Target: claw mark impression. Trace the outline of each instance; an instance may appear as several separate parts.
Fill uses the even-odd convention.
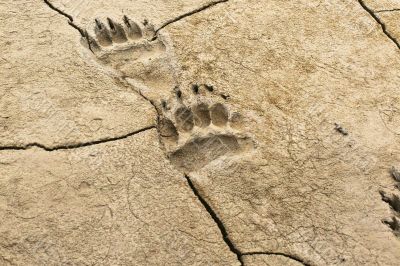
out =
[[[167,91],[176,84],[174,73],[171,71],[170,58],[167,52],[166,46],[162,38],[158,38],[151,40],[155,35],[154,27],[149,23],[144,24],[136,22],[125,15],[120,21],[111,18],[99,19],[95,19],[93,25],[93,30],[86,30],[84,43],[93,53],[102,65],[117,71],[121,76],[134,80],[140,84],[153,89]]]
[[[170,104],[162,100],[163,116],[159,123],[159,129],[162,141],[166,147],[170,161],[177,167],[187,172],[195,171],[200,169],[221,157],[226,156],[230,156],[248,151],[254,148],[254,143],[252,139],[234,128],[240,122],[237,113],[231,114],[225,104],[219,102],[215,103],[209,103],[208,98],[203,99],[198,95],[200,89],[197,85],[192,87],[192,91],[196,100],[191,103],[189,100],[182,100],[182,94],[175,94],[177,99],[173,108],[169,108]],[[210,90],[204,87],[208,92]]]

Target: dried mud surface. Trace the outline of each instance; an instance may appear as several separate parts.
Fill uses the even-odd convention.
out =
[[[400,30],[400,2],[395,0],[297,1],[213,0],[121,0],[115,1],[47,0],[7,0],[0,2],[0,86],[0,265],[361,265],[400,265]]]

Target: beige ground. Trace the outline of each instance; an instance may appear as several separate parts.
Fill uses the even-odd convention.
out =
[[[283,1],[230,0],[226,1],[192,0],[151,1],[147,0],[90,1],[72,0],[7,0],[0,3],[0,85],[0,265],[400,265],[400,60],[399,1],[346,0],[342,1],[309,0]]]

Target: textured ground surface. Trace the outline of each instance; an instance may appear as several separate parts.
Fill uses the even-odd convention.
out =
[[[7,0],[0,2],[0,130],[0,265],[400,265],[400,35],[400,1],[345,0],[337,1],[173,0],[169,1],[129,0],[108,1],[54,0]]]

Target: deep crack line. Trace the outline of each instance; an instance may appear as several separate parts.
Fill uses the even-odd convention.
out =
[[[378,10],[374,11],[374,13],[382,13],[391,12],[395,12],[400,11],[400,8],[396,8],[392,9],[388,9]]]
[[[375,14],[373,10],[368,7],[364,2],[363,0],[358,0],[359,3],[362,7],[365,10],[370,14],[381,27],[385,35],[400,49],[400,45],[398,41],[387,31],[386,24],[381,21],[379,17]]]
[[[311,265],[305,262],[301,259],[295,256],[286,254],[285,253],[273,252],[246,252],[241,254],[243,255],[241,256],[246,256],[263,255],[270,255],[281,256],[300,263],[306,266],[311,266]]]
[[[185,175],[185,177],[189,186],[197,198],[206,210],[217,225],[222,235],[224,242],[226,243],[230,250],[232,252],[236,255],[238,260],[242,266],[244,265],[242,258],[242,254],[241,253],[233,243],[229,236],[227,231],[222,221],[217,214],[203,197],[202,197],[197,189],[188,175]]]
[[[60,9],[56,7],[48,0],[44,0],[44,3],[51,9],[55,11],[61,15],[62,15],[68,19],[68,24],[77,30],[78,30],[81,36],[83,37],[87,36],[85,34],[85,31],[79,27],[79,26],[74,23],[74,21],[73,17]]]
[[[64,12],[58,8],[53,5],[53,4],[48,1],[50,0],[44,0],[44,1],[49,7],[57,12],[62,15],[66,17],[71,21],[73,21],[73,17],[70,15]]]
[[[52,147],[48,147],[42,144],[38,143],[33,143],[22,146],[6,146],[0,147],[0,151],[10,151],[23,150],[27,150],[33,147],[39,148],[46,151],[50,152],[60,150],[65,150],[74,149],[91,146],[124,139],[128,138],[135,135],[152,129],[156,129],[156,126],[152,125],[121,136],[114,137],[101,139],[89,142],[80,143],[67,145],[61,145]]]
[[[300,258],[296,256],[278,252],[242,252],[238,249],[230,238],[226,228],[224,224],[218,215],[208,203],[201,195],[189,176],[185,174],[185,178],[189,186],[197,198],[206,210],[217,225],[222,235],[224,241],[229,248],[231,252],[235,254],[238,260],[242,266],[244,266],[243,256],[262,255],[271,255],[282,256],[300,263],[306,266],[312,266],[305,262]]]
[[[158,37],[157,36],[156,34],[162,29],[173,23],[174,23],[194,14],[198,13],[214,6],[221,3],[227,2],[230,0],[217,0],[204,5],[198,8],[183,14],[176,17],[167,21],[163,24],[156,30],[154,39]]]
[[[296,256],[284,253],[278,252],[268,252],[264,251],[260,252],[241,252],[235,245],[230,238],[227,230],[226,229],[224,224],[219,216],[202,196],[194,184],[191,178],[187,175],[185,175],[186,180],[189,186],[193,193],[197,198],[217,225],[222,235],[223,240],[229,248],[231,252],[235,254],[238,260],[242,266],[244,265],[243,256],[266,255],[272,255],[281,256],[298,262],[306,266],[312,266],[300,258]]]

